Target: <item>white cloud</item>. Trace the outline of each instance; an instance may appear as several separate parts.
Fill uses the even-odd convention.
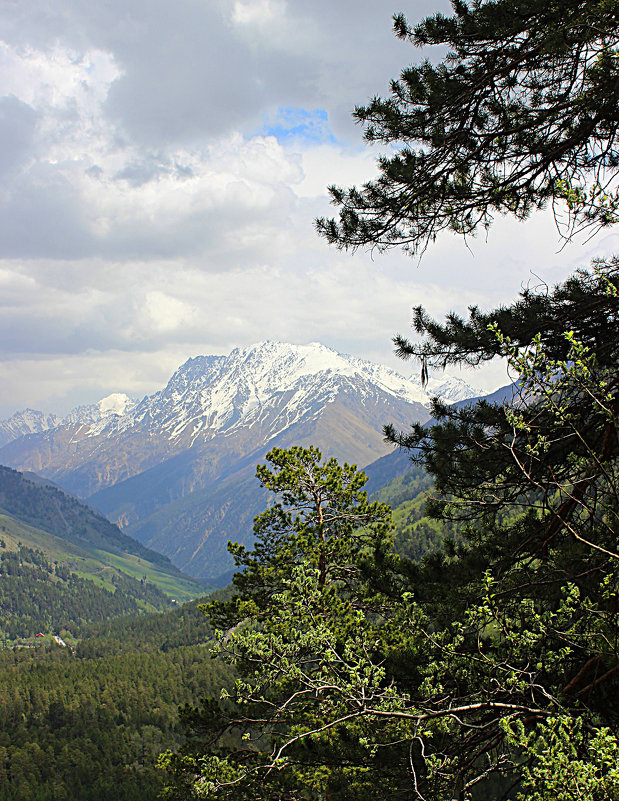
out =
[[[242,2],[239,0],[235,0],[232,7],[231,17],[234,23],[242,25],[259,25],[270,22],[283,16],[286,10],[286,3],[279,0],[255,0],[248,2]]]
[[[96,49],[89,49],[84,52],[64,48],[56,45],[45,51],[33,47],[13,46],[6,42],[0,42],[0,92],[4,95],[12,94],[33,107],[44,107],[48,109],[65,109],[70,106],[79,106],[93,114],[97,113],[106,97],[110,86],[121,74],[111,53]]]
[[[166,334],[178,330],[181,326],[188,327],[193,323],[198,313],[198,309],[193,305],[186,303],[158,290],[154,290],[146,293],[145,305],[147,333],[147,338],[153,328],[158,333]]]
[[[383,360],[402,369],[391,354],[391,336],[408,329],[412,304],[424,303],[433,314],[510,301],[534,272],[553,284],[575,267],[618,246],[615,234],[557,254],[558,239],[548,218],[541,215],[524,226],[499,219],[486,242],[472,241],[473,256],[460,241],[443,236],[427,253],[420,267],[402,254],[341,254],[314,235],[313,218],[331,213],[325,186],[362,183],[374,175],[376,151],[365,149],[349,115],[354,105],[387,90],[389,80],[420,54],[391,36],[390,9],[373,1],[292,0],[115,0],[96,4],[73,0],[33,0],[8,5],[0,21],[0,222],[0,403],[7,412],[28,404],[52,410],[119,391],[140,395],[158,388],[183,358],[268,338],[303,342],[318,340],[354,354]],[[409,13],[413,19],[431,11],[435,4],[422,0]]]

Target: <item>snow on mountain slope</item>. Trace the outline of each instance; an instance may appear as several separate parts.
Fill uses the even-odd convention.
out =
[[[63,418],[31,410],[18,413],[0,425],[0,446],[24,434],[41,432],[57,428],[80,427],[80,438],[121,432],[137,428],[164,435],[173,440],[183,435],[191,441],[207,432],[226,431],[254,424],[278,403],[284,394],[288,394],[286,414],[288,425],[299,419],[306,410],[305,406],[318,390],[323,396],[331,388],[332,400],[342,386],[340,378],[360,379],[396,398],[428,407],[430,396],[437,395],[449,403],[475,396],[476,391],[460,379],[432,379],[424,389],[418,377],[407,378],[384,366],[339,353],[319,343],[296,345],[267,341],[244,348],[237,348],[228,356],[199,356],[189,359],[175,371],[165,388],[139,402],[122,393],[114,393],[91,405],[77,407]]]
[[[31,436],[22,437],[14,424],[13,439],[0,449],[0,462],[16,469],[35,471],[89,502],[121,526],[129,526],[140,541],[161,550],[195,575],[213,575],[227,568],[226,543],[230,537],[251,541],[251,519],[265,499],[254,491],[252,472],[270,448],[315,444],[327,458],[331,456],[364,466],[390,451],[381,431],[387,422],[403,429],[414,421],[427,422],[430,396],[437,394],[448,402],[480,394],[461,381],[444,378],[422,387],[419,377],[407,378],[386,367],[339,353],[316,342],[305,346],[264,341],[250,347],[234,349],[228,356],[196,356],[179,367],[162,390],[137,402],[122,394],[112,394],[92,406],[79,407],[61,420],[32,412],[21,421]]]
[[[43,432],[55,427],[61,423],[61,419],[55,415],[51,414],[47,415],[42,412],[28,408],[11,416],[8,420],[0,421],[0,447],[5,444],[19,437],[30,434]]]
[[[431,380],[428,392],[417,378],[405,378],[387,367],[341,354],[321,344],[295,345],[267,341],[245,348],[237,348],[228,356],[200,356],[190,359],[177,369],[164,389],[132,406],[127,405],[123,413],[98,417],[81,435],[90,436],[147,428],[153,434],[165,435],[172,441],[182,436],[192,441],[213,432],[230,431],[255,424],[279,406],[282,398],[286,395],[286,425],[290,425],[305,414],[317,392],[333,399],[341,389],[343,377],[356,380],[359,386],[375,387],[396,398],[412,403],[420,403],[427,407],[431,395],[436,394],[450,402],[473,396],[476,391],[459,379]]]
[[[67,416],[62,419],[61,425],[65,426],[80,425],[89,425],[104,421],[120,417],[132,410],[137,405],[137,400],[130,397],[122,393],[114,393],[105,397],[96,403],[77,407],[70,412]]]
[[[121,416],[128,412],[136,405],[137,401],[122,393],[114,393],[93,404],[76,407],[65,418],[52,414],[46,414],[40,411],[29,409],[18,412],[5,421],[0,421],[0,447],[9,442],[25,435],[45,432],[61,427],[67,427],[89,425],[115,417]]]

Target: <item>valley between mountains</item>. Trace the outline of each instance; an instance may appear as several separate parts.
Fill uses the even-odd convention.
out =
[[[78,408],[63,418],[27,409],[0,424],[0,464],[41,475],[86,502],[147,547],[165,555],[179,568],[195,578],[224,581],[232,566],[226,547],[228,540],[250,542],[253,518],[266,506],[266,495],[254,477],[255,467],[271,448],[316,445],[324,455],[365,467],[393,451],[383,440],[382,427],[386,422],[405,429],[414,421],[429,421],[429,397],[436,395],[451,403],[479,394],[459,379],[431,380],[425,388],[417,378],[406,378],[385,367],[338,353],[320,344],[299,345],[267,342],[236,349],[228,356],[197,356],[179,367],[162,390],[139,401],[116,393],[91,406]],[[382,471],[391,478],[402,471],[402,459],[394,455],[392,475],[382,459]]]

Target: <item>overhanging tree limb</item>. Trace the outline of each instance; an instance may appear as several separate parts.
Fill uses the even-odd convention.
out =
[[[466,235],[489,227],[497,215],[512,214],[522,220],[549,202],[561,201],[569,216],[563,231],[568,236],[574,229],[605,226],[617,219],[618,198],[613,182],[618,163],[617,136],[619,125],[619,3],[614,0],[530,0],[463,3],[457,0],[452,17],[438,14],[411,28],[401,14],[394,18],[395,34],[417,46],[447,45],[450,53],[436,66],[427,61],[404,70],[387,99],[377,98],[355,110],[355,117],[365,128],[365,140],[395,147],[396,153],[379,157],[379,177],[358,189],[330,188],[333,203],[340,207],[339,219],[317,219],[317,231],[340,248],[400,246],[415,253],[422,251],[443,229]]]

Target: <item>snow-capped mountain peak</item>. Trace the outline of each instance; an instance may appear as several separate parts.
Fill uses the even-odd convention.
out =
[[[247,377],[252,384],[258,397],[269,397],[275,392],[288,390],[294,387],[300,379],[321,374],[363,378],[388,393],[408,401],[429,405],[430,397],[436,395],[449,402],[466,399],[478,393],[465,382],[456,378],[431,378],[427,388],[422,387],[420,378],[415,375],[406,377],[385,366],[338,352],[320,343],[313,342],[306,345],[296,345],[270,341],[266,341],[244,348],[235,348],[225,362]]]
[[[110,421],[110,425],[122,429],[147,424],[175,439],[191,430],[193,437],[254,424],[279,406],[281,398],[286,395],[285,420],[287,424],[303,415],[320,395],[324,404],[353,383],[360,392],[381,391],[392,397],[411,403],[420,403],[427,407],[433,392],[449,402],[473,396],[476,392],[462,381],[446,379],[435,381],[429,393],[417,376],[405,377],[384,366],[340,353],[319,343],[299,345],[270,341],[265,341],[246,347],[237,347],[227,356],[199,356],[189,359],[177,369],[164,389],[145,399],[121,417]]]
[[[135,405],[136,401],[125,394],[121,393],[112,393],[99,401],[97,405],[98,405],[101,416],[106,416],[112,414],[119,415],[123,415]]]
[[[122,393],[112,393],[94,404],[77,407],[62,420],[36,412],[28,412],[32,418],[28,423],[25,418],[6,432],[7,441],[23,433],[46,430],[57,426],[80,427],[80,438],[139,428],[175,440],[181,437],[193,444],[196,437],[207,438],[216,432],[231,431],[269,420],[268,428],[279,430],[299,420],[318,404],[332,402],[340,393],[354,390],[360,398],[378,392],[402,401],[429,406],[430,398],[436,395],[450,403],[479,394],[459,378],[431,378],[426,388],[417,375],[404,376],[385,366],[338,352],[318,342],[300,345],[267,340],[245,347],[237,347],[227,356],[203,355],[190,358],[176,370],[164,388],[139,402]]]
[[[119,418],[131,411],[135,406],[137,401],[123,393],[113,393],[92,404],[77,407],[70,412],[62,421],[62,425],[68,426],[81,425],[89,425],[96,424],[102,421]]]
[[[1,446],[21,436],[46,431],[57,426],[62,419],[52,414],[45,414],[42,412],[28,408],[24,410],[16,413],[7,420],[0,422],[0,446]]]

